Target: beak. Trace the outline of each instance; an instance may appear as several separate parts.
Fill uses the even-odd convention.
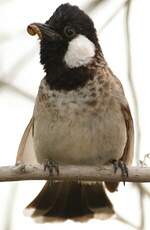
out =
[[[27,31],[28,33],[33,36],[37,34],[40,40],[43,40],[41,39],[45,38],[51,41],[55,41],[62,40],[62,36],[49,27],[47,24],[37,23],[33,23],[29,25],[28,24]]]

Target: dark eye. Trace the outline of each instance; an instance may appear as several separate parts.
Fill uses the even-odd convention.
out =
[[[66,26],[64,29],[64,33],[66,37],[71,38],[73,38],[76,34],[75,29],[70,26]]]

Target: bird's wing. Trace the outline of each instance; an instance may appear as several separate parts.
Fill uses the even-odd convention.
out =
[[[36,157],[33,144],[34,127],[34,118],[32,117],[28,125],[25,130],[20,143],[17,154],[16,163],[23,163],[32,164],[37,163]]]
[[[129,165],[132,163],[134,151],[134,129],[133,122],[129,106],[126,104],[127,105],[121,104],[121,111],[122,111],[125,122],[127,135],[127,139],[126,144],[124,150],[123,156],[122,156],[121,160]]]
[[[123,115],[126,127],[127,139],[123,154],[120,160],[121,160],[128,165],[129,165],[132,163],[134,152],[134,128],[133,121],[129,106],[125,96],[124,91],[122,85],[120,81],[117,77],[113,75],[113,79],[115,82],[116,89],[115,94],[115,96],[119,103],[121,107],[121,111]]]
[[[121,109],[125,122],[126,127],[127,139],[123,154],[120,160],[122,160],[125,164],[130,165],[131,165],[133,159],[134,149],[134,129],[133,122],[130,110],[128,105],[127,102],[125,103],[121,103]],[[117,182],[106,182],[105,184],[107,188],[110,192],[112,192],[116,191],[117,188],[119,183]],[[125,99],[124,101],[126,101]]]

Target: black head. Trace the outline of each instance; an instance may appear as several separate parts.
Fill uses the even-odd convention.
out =
[[[46,23],[47,24],[55,30],[62,36],[64,40],[69,41],[79,34],[83,34],[84,35],[97,45],[97,41],[96,30],[95,30],[93,22],[89,16],[76,6],[73,6],[67,3],[59,6],[54,13]]]
[[[28,28],[28,32],[33,35],[38,34],[41,40],[40,45],[40,56],[41,64],[43,64],[47,75],[51,75],[50,79],[55,78],[52,76],[56,75],[55,79],[62,74],[63,74],[63,79],[62,79],[65,83],[64,76],[67,76],[66,71],[70,72],[77,71],[82,68],[82,72],[86,68],[86,64],[92,61],[96,55],[97,50],[100,50],[97,37],[95,28],[93,23],[89,16],[86,14],[76,6],[73,6],[67,3],[59,6],[54,13],[50,18],[45,24],[37,23],[30,24]],[[74,81],[73,79],[70,81]]]

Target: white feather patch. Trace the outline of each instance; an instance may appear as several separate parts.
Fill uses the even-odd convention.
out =
[[[68,46],[68,49],[64,57],[64,60],[68,67],[72,68],[77,67],[84,66],[91,62],[95,54],[95,47],[94,43],[87,38],[83,35],[80,34],[72,40],[70,42]]]
[[[32,215],[36,209],[34,208],[27,208],[23,210],[23,214],[26,216],[32,216]]]

